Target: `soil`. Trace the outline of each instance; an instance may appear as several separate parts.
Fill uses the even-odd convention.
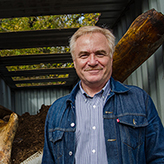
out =
[[[27,112],[25,113],[21,116],[19,116],[19,125],[13,142],[11,156],[11,163],[14,164],[19,164],[32,155],[38,151],[43,150],[44,142],[44,130],[45,120],[47,113],[48,110],[50,106],[45,106],[44,103],[41,107],[41,108],[37,114],[35,115],[31,115],[28,113]]]

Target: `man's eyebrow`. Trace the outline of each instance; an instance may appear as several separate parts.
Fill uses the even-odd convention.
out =
[[[77,55],[79,56],[83,54],[89,54],[89,52],[85,51],[79,51],[81,52]]]
[[[95,54],[100,53],[102,53],[106,55],[108,53],[104,50],[98,50],[94,52]],[[84,54],[90,54],[90,52],[86,51],[80,51],[78,55],[79,56],[83,55]]]
[[[102,53],[106,54],[108,53],[104,50],[98,50],[94,53]]]

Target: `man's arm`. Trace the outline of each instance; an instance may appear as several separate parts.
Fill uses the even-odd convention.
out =
[[[45,136],[44,141],[44,146],[43,153],[42,164],[55,164],[55,160],[54,160],[51,148],[48,133],[49,135],[48,130],[48,125],[49,121],[50,117],[49,119],[49,115],[48,113],[46,118],[45,125],[45,131],[44,138]]]
[[[147,104],[147,116],[149,124],[146,129],[146,155],[147,163],[150,164],[157,164],[164,163],[164,129],[162,124],[155,107],[154,104],[149,96],[148,95]]]

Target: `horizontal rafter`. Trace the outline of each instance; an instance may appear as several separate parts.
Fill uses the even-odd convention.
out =
[[[64,68],[60,69],[43,69],[33,70],[17,71],[11,71],[5,74],[4,77],[11,76],[11,77],[18,76],[26,76],[24,77],[28,76],[26,77],[33,76],[45,75],[54,74],[75,74],[75,69],[73,68]]]
[[[21,80],[13,81],[14,84],[27,83],[41,83],[44,82],[42,83],[47,82],[54,82],[63,81],[72,82],[73,80],[74,79],[66,78],[54,78],[52,79],[44,79],[30,80]]]
[[[65,84],[61,84],[51,85],[42,85],[38,86],[40,85],[36,86],[29,86],[17,87],[13,88],[19,90],[20,88],[20,90],[25,89],[29,90],[27,89],[37,89],[41,88],[44,89],[45,87],[45,89],[49,88],[53,88],[51,87],[59,89],[60,88],[66,88],[66,89],[70,88],[70,91],[74,85],[74,83],[70,82],[66,82]]]
[[[45,47],[64,46],[68,46],[69,40],[70,38],[77,29],[75,28],[71,29],[64,29],[44,30],[28,31],[14,32],[0,33],[0,49],[15,49],[28,48]]]
[[[72,58],[70,53],[62,53],[58,54],[44,54],[28,55],[11,56],[4,57],[0,57],[0,64],[2,65],[9,66],[13,65],[11,66],[18,65],[29,65],[43,63],[67,63],[72,62]]]
[[[85,0],[82,1],[76,0],[73,1],[69,0],[58,1],[54,0],[45,0],[47,1],[40,0],[37,3],[37,0],[33,1],[21,0],[1,0],[0,5],[0,18],[22,17],[24,17],[46,15],[51,15],[68,14],[85,13],[89,13],[94,12],[92,13],[98,12],[102,12],[105,10],[120,10],[130,1],[128,0],[89,0],[91,1]]]

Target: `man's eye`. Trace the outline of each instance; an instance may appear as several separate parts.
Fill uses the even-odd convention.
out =
[[[103,53],[97,53],[96,56],[101,57],[105,56],[105,54]]]
[[[86,54],[82,54],[81,53],[80,58],[84,59],[88,57],[90,55]]]

